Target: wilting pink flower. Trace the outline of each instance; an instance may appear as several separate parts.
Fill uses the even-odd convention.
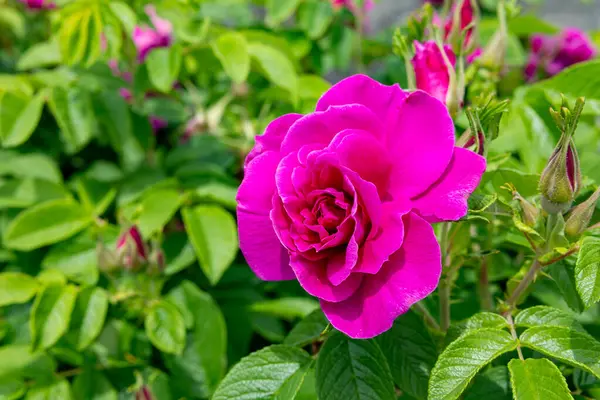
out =
[[[532,36],[530,40],[531,51],[528,62],[525,68],[525,74],[527,79],[531,81],[539,77],[546,77],[555,75],[567,67],[577,63],[586,61],[592,59],[597,55],[597,51],[593,43],[584,32],[576,28],[568,28],[558,34],[553,36],[540,35],[538,34]]]
[[[133,96],[130,90],[126,88],[119,88],[119,93],[122,98],[126,100],[126,102],[131,103],[133,99]]]
[[[154,116],[150,116],[149,119],[152,129],[155,133],[167,127],[169,123],[165,120],[159,117]]]
[[[136,226],[132,226],[119,237],[116,248],[120,258],[125,266],[129,268],[134,268],[147,260],[147,255],[146,246],[137,227]]]
[[[417,88],[423,90],[444,103],[446,104],[451,75],[454,71],[449,69],[439,48],[435,41],[428,41],[422,44],[416,41],[414,42],[415,50],[415,54],[412,60],[412,64],[415,72],[416,82]],[[456,58],[450,46],[445,45],[444,49],[450,63],[454,67],[456,63]]]
[[[444,28],[444,39],[447,41],[453,41],[451,35],[455,32],[460,33],[475,21],[475,12],[471,0],[464,0],[464,1],[458,15],[458,26],[455,31],[454,27],[456,11],[456,7],[458,3],[454,3],[448,16],[444,22],[437,14],[434,15],[433,22],[436,25]],[[465,38],[463,45],[464,48],[469,48],[472,43],[474,29],[471,27],[466,31]]]
[[[145,8],[145,12],[149,17],[154,27],[154,29],[147,26],[136,26],[133,31],[132,38],[138,52],[138,61],[143,62],[150,51],[156,48],[166,47],[170,46],[172,39],[172,25],[169,21],[158,16],[153,5],[147,5]]]
[[[461,218],[467,213],[467,197],[476,187],[485,169],[485,159],[466,149],[455,147],[453,122],[444,104],[423,91],[405,92],[397,85],[385,86],[364,75],[355,75],[336,84],[321,97],[313,114],[288,114],[274,120],[256,142],[245,163],[245,174],[237,196],[240,245],[248,264],[260,278],[271,281],[296,279],[308,293],[318,298],[325,314],[334,327],[354,338],[370,338],[390,329],[395,318],[436,289],[441,271],[440,249],[430,223]]]
[[[24,4],[28,9],[35,10],[52,9],[56,7],[56,5],[53,1],[43,0],[20,0],[20,2]]]

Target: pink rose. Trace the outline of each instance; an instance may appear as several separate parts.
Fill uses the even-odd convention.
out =
[[[485,169],[485,158],[465,149],[456,147],[453,122],[444,104],[423,91],[405,92],[397,85],[385,86],[364,75],[355,75],[336,84],[321,97],[314,113],[306,115],[288,114],[274,120],[256,140],[257,144],[246,160],[244,177],[237,196],[240,245],[248,264],[261,279],[270,281],[296,279],[308,293],[320,299],[323,311],[334,327],[354,338],[370,338],[390,329],[395,318],[432,292],[437,286],[441,271],[440,249],[430,223],[448,220],[457,220],[467,213],[467,197],[476,187]]]
[[[153,5],[147,5],[145,8],[145,12],[149,17],[155,29],[145,26],[136,26],[132,34],[132,39],[138,52],[138,61],[143,62],[150,51],[156,48],[171,46],[172,38],[172,25],[169,21],[158,16]]]
[[[415,72],[416,82],[417,88],[426,92],[446,104],[451,74],[455,72],[449,69],[439,48],[435,41],[428,41],[422,44],[416,41],[414,42],[415,50],[415,54],[412,60],[412,64]],[[456,63],[456,58],[450,46],[445,45],[444,49],[450,63],[454,67]]]

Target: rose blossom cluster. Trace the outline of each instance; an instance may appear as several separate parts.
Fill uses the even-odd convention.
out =
[[[557,35],[549,36],[538,34],[533,35],[530,39],[531,52],[525,70],[525,76],[528,81],[533,81],[541,77],[543,78],[555,75],[564,69],[576,63],[587,61],[593,58],[597,55],[597,51],[592,42],[584,32],[575,28],[567,28]]]
[[[306,292],[319,299],[323,312],[335,328],[354,338],[371,338],[389,329],[396,318],[436,289],[441,273],[440,249],[431,223],[458,220],[467,213],[467,198],[477,186],[486,166],[485,159],[471,151],[455,146],[454,125],[447,108],[441,101],[423,91],[405,92],[398,85],[385,86],[364,75],[355,75],[336,84],[321,97],[314,112],[307,115],[289,114],[274,120],[256,140],[256,144],[245,160],[244,177],[237,196],[240,247],[250,267],[261,279],[271,281],[297,279]]]

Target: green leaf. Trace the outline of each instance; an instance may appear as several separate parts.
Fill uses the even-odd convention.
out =
[[[511,18],[508,24],[508,27],[511,33],[521,37],[527,37],[535,33],[548,34],[552,35],[560,31],[560,29],[553,25],[531,14],[527,15],[522,15]]]
[[[321,77],[317,75],[303,75],[299,77],[298,85],[299,89],[299,97],[302,99],[319,99],[323,94],[326,91],[331,87],[330,83]]]
[[[9,151],[0,153],[0,175],[10,175],[22,178],[37,178],[59,184],[63,183],[62,175],[55,160],[44,154],[37,153],[25,154],[20,154]]]
[[[382,400],[395,399],[394,382],[384,354],[374,340],[353,340],[340,333],[336,333],[328,339],[320,350],[316,368],[317,391],[319,399],[326,400],[343,400],[375,399]]]
[[[200,262],[200,266],[212,285],[216,284],[234,259],[238,250],[238,243],[237,230],[235,222],[231,215],[222,208],[215,206],[206,206],[202,205],[194,208],[183,208],[182,215],[185,227]]]
[[[266,0],[266,9],[267,13],[266,18],[267,25],[272,26],[277,26],[292,16],[297,8],[301,2],[301,0]]]
[[[95,341],[100,333],[104,325],[108,309],[108,296],[104,289],[96,287],[91,287],[79,292],[71,320],[71,327],[75,340],[74,342],[78,351],[82,351]]]
[[[533,89],[537,88],[548,89],[570,96],[584,97],[589,100],[600,100],[600,61],[594,60],[588,62],[575,64],[570,67],[565,69],[558,74],[551,78],[543,81],[532,87]]]
[[[168,48],[159,48],[155,49],[149,53],[146,61],[148,68],[148,73],[150,81],[155,88],[164,93],[168,93],[172,91],[173,86],[177,79],[181,68],[182,58],[182,54],[181,49],[177,46],[172,46]]]
[[[568,400],[573,398],[567,385],[565,378],[555,364],[546,359],[530,359],[524,360],[514,359],[509,362],[508,366],[511,376],[511,384],[515,400]]]
[[[73,396],[75,400],[118,400],[118,394],[108,379],[99,371],[87,367],[86,369],[74,379],[72,386]]]
[[[523,310],[517,314],[514,321],[516,325],[521,327],[546,326],[563,326],[584,332],[584,329],[574,316],[558,309],[546,306],[535,306]]]
[[[584,310],[584,306],[577,290],[577,284],[575,279],[574,266],[570,265],[565,262],[559,262],[551,265],[546,268],[546,271],[558,287],[567,305],[573,310],[580,313]]]
[[[38,290],[39,285],[35,279],[29,275],[19,272],[4,272],[0,274],[0,307],[12,304],[26,303],[35,295]]]
[[[50,284],[42,289],[38,294],[33,305],[30,320],[30,326],[33,349],[46,349],[51,347],[67,332],[72,312],[74,307],[77,294],[77,289],[72,285],[67,286],[54,284]]]
[[[34,206],[20,213],[10,224],[4,233],[4,243],[6,247],[24,251],[28,251],[69,238],[93,222],[92,216],[82,207],[71,199],[61,199],[47,202]]]
[[[228,32],[218,37],[212,44],[213,52],[220,61],[228,76],[236,83],[242,83],[247,79],[250,69],[250,57],[248,44],[245,37],[241,34],[236,32]]]
[[[24,400],[73,400],[71,389],[67,380],[63,379],[46,384],[41,384],[33,386],[28,392]]]
[[[127,3],[120,1],[112,1],[108,4],[110,8],[114,14],[121,22],[126,32],[131,35],[136,26],[138,21],[137,16],[135,13]]]
[[[319,308],[319,304],[316,300],[308,298],[293,298],[282,298],[257,302],[251,305],[251,310],[260,313],[269,314],[283,319],[292,320],[296,318],[302,318]]]
[[[200,186],[193,191],[194,198],[203,203],[215,203],[231,210],[235,210],[237,206],[236,196],[237,190],[234,186],[217,182],[210,182]]]
[[[163,189],[158,189],[146,194],[143,198],[139,209],[140,215],[138,219],[138,228],[140,229],[142,236],[148,238],[153,234],[161,231],[164,227],[173,217],[179,208],[183,199],[177,190]]]
[[[312,39],[317,39],[324,35],[334,19],[334,12],[330,3],[318,0],[313,0],[309,1],[304,1],[298,11],[298,23],[301,29],[305,31],[308,36]]]
[[[50,41],[37,43],[28,48],[21,56],[18,61],[16,67],[20,71],[43,67],[53,66],[61,63],[62,59],[58,43],[54,40],[48,40]]]
[[[47,90],[42,90],[32,98],[24,98],[10,93],[6,93],[0,96],[0,136],[3,147],[15,147],[20,145],[27,141],[38,125],[42,112],[45,99],[48,95]]]
[[[4,380],[16,379],[20,377],[42,379],[53,378],[56,367],[54,360],[48,356],[45,352],[31,352],[31,346],[24,344],[11,344],[0,347],[0,360],[3,360],[0,364],[0,378]]]
[[[497,314],[489,312],[482,312],[476,314],[464,321],[458,322],[451,325],[446,334],[445,340],[446,346],[461,336],[472,331],[483,328],[495,328],[500,329],[508,327],[508,323],[505,318]]]
[[[22,398],[26,391],[27,387],[24,381],[19,380],[12,378],[6,379],[0,379],[0,399],[5,400],[16,400]]]
[[[432,372],[429,384],[429,397],[441,400],[451,400],[458,399],[469,383],[479,370],[500,355],[516,349],[517,343],[508,332],[498,329],[485,328],[473,331],[459,338],[448,346],[441,354]]]
[[[185,343],[185,323],[183,318],[177,307],[170,303],[165,301],[158,301],[150,310],[145,320],[145,327],[146,333],[152,344],[165,353],[171,353],[180,355],[184,349]]]
[[[294,346],[302,347],[315,341],[321,337],[329,323],[321,310],[322,309],[317,309],[296,324],[292,329],[284,340],[282,344]]]
[[[529,328],[519,336],[519,340],[521,344],[541,353],[547,356],[552,357],[565,363],[575,366],[591,373],[600,378],[600,343],[588,334],[566,327],[560,327],[540,326]]]
[[[33,178],[8,180],[0,185],[0,209],[13,208],[26,208],[38,203],[50,200],[71,197],[71,194],[63,186],[50,181]]]
[[[182,396],[191,397],[210,397],[223,377],[226,366],[227,336],[225,320],[218,306],[211,297],[189,281],[185,281],[170,292],[168,297],[171,302],[177,306],[184,318],[187,327],[193,330],[187,337],[186,346],[181,356],[166,356],[166,364],[171,372],[173,386],[177,387]]]
[[[293,64],[284,53],[273,47],[261,43],[251,42],[249,46],[249,52],[252,58],[258,65],[260,69],[264,74],[266,78],[274,84],[284,89],[288,90],[291,94],[293,99],[297,99],[298,89],[298,77]]]
[[[97,133],[97,123],[95,117],[91,97],[86,91],[76,87],[67,88],[55,87],[52,90],[49,100],[49,106],[59,126],[61,138],[68,154],[74,154],[83,148]]]
[[[280,345],[274,345],[251,354],[243,359],[230,370],[217,389],[212,398],[214,400],[273,399],[284,400],[293,399],[300,387],[303,379],[310,367],[312,360],[308,354],[299,348]]]
[[[588,237],[584,239],[578,254],[577,262],[575,268],[575,281],[577,289],[585,306],[589,307],[600,300],[600,238]]]
[[[474,378],[473,383],[465,393],[464,400],[479,400],[483,399],[488,400],[512,400],[508,368],[505,366],[500,366],[487,369],[485,372],[479,374]]]
[[[402,391],[407,393],[416,399],[427,399],[427,387],[431,371],[438,357],[437,348],[421,318],[412,312],[408,312],[397,319],[391,329],[377,337],[377,341],[386,357],[395,383]]]
[[[193,247],[189,242],[184,232],[173,234],[167,236],[162,247],[165,254],[166,264],[164,272],[167,276],[172,275],[183,270],[188,267],[196,261],[196,255]]]

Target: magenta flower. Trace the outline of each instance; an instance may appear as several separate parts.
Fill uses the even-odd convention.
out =
[[[154,133],[157,133],[168,126],[168,122],[160,117],[152,116],[153,115],[149,116],[149,119],[152,129]]]
[[[451,74],[455,72],[449,69],[439,48],[435,41],[428,41],[422,44],[416,41],[414,42],[415,50],[415,54],[412,60],[412,64],[415,72],[416,82],[417,88],[426,92],[446,104]],[[450,46],[445,45],[444,49],[450,63],[454,67],[456,62],[456,58]]]
[[[56,5],[54,2],[46,0],[20,0],[20,2],[24,4],[28,9],[35,10],[52,9],[56,7]]]
[[[357,4],[357,0],[331,0],[331,3],[334,9],[347,8],[354,13],[358,10]],[[364,0],[363,7],[363,12],[367,12],[372,10],[374,6],[374,0]]]
[[[172,25],[168,20],[160,18],[157,14],[153,5],[147,5],[145,8],[145,12],[149,17],[155,29],[145,26],[136,26],[133,31],[132,38],[138,52],[138,61],[143,62],[150,51],[156,48],[167,47],[172,43]]]
[[[325,314],[334,327],[354,338],[370,338],[390,329],[395,318],[436,289],[441,271],[440,249],[430,223],[459,219],[467,213],[467,197],[476,187],[485,169],[485,159],[466,149],[455,147],[453,122],[444,104],[423,91],[405,93],[398,85],[384,86],[364,75],[355,75],[336,84],[321,97],[314,113],[306,115],[288,114],[274,120],[256,140],[256,145],[246,159],[245,174],[237,196],[240,245],[248,264],[261,279],[270,281],[296,279],[308,293],[318,298]]]
[[[576,63],[587,61],[593,58],[597,55],[597,51],[593,43],[583,31],[575,28],[568,28],[555,36],[533,35],[530,40],[531,52],[528,62],[525,68],[525,75],[528,81],[532,81],[539,77],[546,77],[555,75],[564,69]]]

